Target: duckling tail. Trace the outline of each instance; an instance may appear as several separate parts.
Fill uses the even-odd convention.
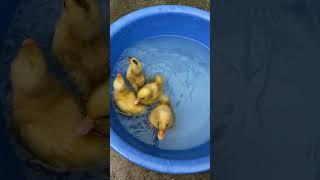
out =
[[[155,81],[158,85],[162,85],[163,83],[163,79],[161,75],[156,75],[155,77]]]
[[[168,96],[162,95],[160,98],[160,104],[165,104],[170,105],[170,100]]]

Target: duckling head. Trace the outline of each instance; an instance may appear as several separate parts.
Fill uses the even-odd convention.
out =
[[[129,70],[130,70],[134,73],[132,74],[136,74],[136,75],[141,73],[142,71],[142,65],[140,61],[136,58],[131,56],[128,57],[129,66]]]
[[[120,92],[124,90],[125,88],[126,90],[126,86],[125,81],[122,75],[120,73],[118,74],[117,75],[113,83],[114,92],[115,91]]]
[[[22,93],[27,93],[29,94],[34,92],[34,90],[43,84],[44,80],[47,76],[46,77],[47,69],[47,65],[43,55],[42,50],[38,46],[36,42],[32,39],[28,38],[23,41],[17,55],[11,65],[11,76],[13,88],[18,89]]]
[[[72,35],[76,36],[81,39],[84,40],[90,40],[96,36],[98,34],[103,31],[104,20],[104,16],[97,0],[63,0],[63,14],[69,25]]]
[[[135,104],[142,103],[146,103],[150,98],[152,94],[152,92],[149,88],[145,87],[142,88],[138,91],[137,98],[134,103]]]
[[[157,83],[160,87],[161,86],[162,88],[163,84],[164,81],[162,76],[158,74],[159,75],[156,75],[154,80],[156,84]]]
[[[169,105],[170,107],[171,102],[170,104],[170,100],[168,96],[164,95],[162,95],[159,100],[160,102],[160,104],[167,105]]]

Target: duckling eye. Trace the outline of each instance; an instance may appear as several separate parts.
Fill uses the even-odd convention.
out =
[[[138,65],[138,62],[136,60],[132,60],[134,64]]]
[[[166,129],[169,125],[170,124],[166,124]]]

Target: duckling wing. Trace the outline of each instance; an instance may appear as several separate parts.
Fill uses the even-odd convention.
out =
[[[159,128],[159,121],[160,117],[159,108],[154,109],[152,112],[151,112],[149,116],[149,120],[153,127],[158,128]]]
[[[129,92],[125,94],[124,93],[116,95],[118,96],[116,97],[115,98],[115,102],[118,108],[125,114],[129,116],[136,115],[143,113],[145,110],[145,106],[139,104],[137,105],[134,104],[134,102],[136,99],[136,97],[134,93],[133,92]]]

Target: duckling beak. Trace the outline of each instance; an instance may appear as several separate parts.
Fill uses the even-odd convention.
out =
[[[163,140],[164,138],[164,131],[162,130],[158,130],[158,138],[159,140]]]
[[[134,101],[134,105],[136,105],[140,103],[139,99],[137,99]]]
[[[29,38],[25,39],[22,43],[22,47],[30,46],[31,45],[35,45],[36,43],[33,39]]]
[[[121,74],[117,74],[116,78],[119,79],[123,78],[122,77],[122,75]]]

